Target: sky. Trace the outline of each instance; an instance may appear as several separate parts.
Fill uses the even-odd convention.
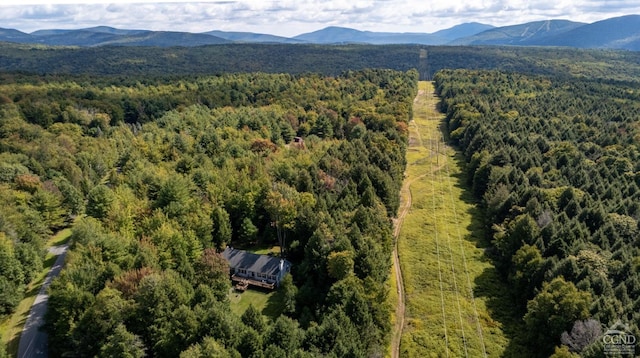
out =
[[[503,26],[541,20],[562,19],[589,23],[612,17],[640,13],[640,1],[636,0],[401,0],[331,0],[325,1],[303,0],[230,0],[171,1],[121,0],[102,1],[46,0],[0,0],[0,28],[12,28],[27,32],[43,29],[73,29],[104,25],[124,29],[135,29],[198,32],[204,32],[213,30],[257,32],[289,37],[321,29],[328,26],[343,26],[365,31],[412,32],[433,32],[466,22],[477,22],[498,26]]]

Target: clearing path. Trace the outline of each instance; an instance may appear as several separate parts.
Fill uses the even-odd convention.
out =
[[[499,323],[490,317],[487,306],[488,297],[476,295],[478,276],[486,279],[495,272],[478,243],[481,220],[468,192],[464,188],[458,153],[444,141],[441,129],[445,117],[437,110],[438,99],[434,94],[433,83],[420,81],[419,93],[414,102],[414,119],[411,123],[405,183],[401,192],[402,202],[396,225],[396,250],[393,257],[397,276],[398,303],[396,307],[396,325],[392,342],[392,357],[496,357],[501,355],[508,343]]]
[[[395,246],[392,254],[393,264],[393,271],[395,275],[396,288],[398,297],[397,300],[395,314],[395,323],[393,329],[391,347],[392,358],[400,358],[400,341],[404,325],[405,309],[405,298],[404,287],[398,250],[398,239],[403,220],[411,207],[412,201],[410,187],[411,181],[405,180],[401,189],[401,204],[398,216],[394,223],[394,232]]]
[[[20,338],[17,357],[19,358],[40,357],[48,357],[48,338],[46,333],[40,329],[44,323],[44,316],[47,310],[48,295],[47,290],[53,279],[59,275],[65,260],[68,244],[64,244],[57,246],[49,247],[49,253],[57,256],[54,264],[47,275],[30,310]]]

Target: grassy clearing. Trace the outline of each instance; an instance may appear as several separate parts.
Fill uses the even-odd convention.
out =
[[[0,323],[0,334],[3,344],[7,345],[7,350],[10,356],[16,356],[19,342],[19,338],[31,307],[42,285],[47,274],[57,259],[53,254],[47,254],[43,263],[43,268],[34,278],[26,288],[25,296],[18,305],[14,314],[3,319]],[[65,228],[54,235],[46,242],[46,248],[59,245],[67,242],[71,234],[71,228]]]
[[[467,357],[501,356],[509,343],[500,323],[492,318],[489,307],[491,292],[485,287],[480,290],[479,284],[496,276],[495,270],[486,257],[479,241],[482,225],[478,212],[464,188],[460,164],[455,151],[444,144],[440,127],[444,118],[435,108],[436,100],[431,83],[420,82],[421,93],[414,104],[414,121],[410,128],[410,146],[407,153],[407,180],[411,182],[412,207],[404,219],[398,245],[406,295],[405,326],[400,348],[402,357]]]
[[[72,232],[71,228],[66,228],[59,231],[48,240],[46,244],[46,247],[50,247],[57,246],[61,245],[67,242],[72,233]]]
[[[276,256],[280,255],[280,246],[274,246],[268,245],[270,246],[258,246],[250,248],[247,248],[248,251],[258,254],[264,255],[268,255],[270,254]]]
[[[282,313],[283,301],[283,293],[279,290],[271,291],[251,288],[244,292],[237,292],[232,288],[229,292],[229,299],[231,303],[231,310],[240,317],[245,312],[249,305],[253,305],[256,309],[269,318],[275,320]]]

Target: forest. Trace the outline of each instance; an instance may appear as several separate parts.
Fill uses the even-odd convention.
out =
[[[385,356],[390,337],[390,308],[387,299],[392,242],[392,218],[396,215],[406,158],[408,126],[419,79],[433,79],[446,117],[446,137],[462,152],[466,182],[482,210],[489,258],[511,288],[508,306],[494,307],[493,315],[517,347],[527,347],[532,357],[602,356],[604,346],[593,339],[619,322],[640,338],[640,82],[639,52],[548,48],[478,47],[263,45],[226,45],[191,48],[71,48],[0,44],[0,318],[13,313],[29,284],[46,263],[45,242],[53,233],[72,226],[71,248],[63,274],[51,285],[47,326],[51,356],[211,357],[344,357]],[[240,248],[280,244],[294,268],[283,284],[281,315],[269,318],[253,307],[240,316],[230,310],[228,268],[218,252],[228,245]],[[419,62],[419,50],[428,49],[428,67]],[[278,230],[287,238],[280,243]]]
[[[386,298],[393,240],[391,219],[397,210],[404,168],[407,128],[418,79],[418,71],[364,70],[345,72],[338,76],[251,73],[185,77],[181,79],[129,78],[125,84],[114,78],[3,74],[0,86],[0,191],[0,315],[10,314],[24,295],[25,286],[43,265],[45,240],[55,231],[72,224],[71,246],[63,273],[52,283],[46,322],[51,356],[104,357],[309,357],[321,355],[339,357],[382,356],[388,344],[390,312]],[[252,307],[239,317],[229,309],[229,266],[218,252],[228,245],[248,247],[258,244],[282,245],[285,257],[293,263],[292,273],[284,281],[282,315],[271,320]],[[283,230],[287,241],[278,242],[277,230]]]
[[[517,323],[512,337],[530,348],[531,356],[546,357],[555,353],[558,358],[577,354],[584,357],[603,357],[603,341],[598,339],[609,327],[616,327],[617,322],[636,337],[640,336],[640,149],[640,83],[551,76],[540,76],[494,71],[447,70],[439,72],[435,78],[437,93],[442,97],[441,108],[446,113],[447,131],[451,140],[463,152],[469,187],[483,208],[490,245],[488,253],[512,289],[511,298]]]
[[[0,71],[42,75],[110,76],[127,83],[129,77],[138,78],[203,75],[256,72],[300,74],[307,73],[318,73],[323,75],[338,76],[344,71],[383,68],[406,72],[418,68],[422,79],[432,79],[435,73],[443,69],[496,69],[512,72],[558,76],[626,80],[640,77],[640,53],[632,51],[590,50],[563,48],[542,48],[482,46],[363,45],[242,44],[201,46],[197,47],[128,47],[106,46],[91,48],[57,47],[0,43]],[[420,50],[427,50],[426,64],[420,62]]]

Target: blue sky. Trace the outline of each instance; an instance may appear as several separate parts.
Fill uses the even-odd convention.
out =
[[[0,27],[30,32],[40,29],[62,29],[79,28],[103,25],[126,29],[139,29],[202,32],[213,30],[258,32],[284,36],[291,36],[320,29],[329,26],[341,26],[373,31],[412,32],[432,32],[466,22],[478,22],[499,26],[549,19],[565,19],[584,22],[592,22],[612,17],[631,14],[640,14],[640,1],[636,0],[407,0],[340,0],[323,1],[301,0],[251,0],[149,1],[143,0],[131,1],[113,0],[109,1],[39,0],[0,0]]]

